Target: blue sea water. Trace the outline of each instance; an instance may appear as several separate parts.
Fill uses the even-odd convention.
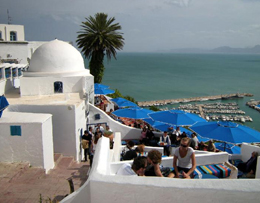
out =
[[[251,99],[260,100],[260,55],[224,54],[187,54],[165,53],[118,53],[117,60],[112,60],[104,63],[105,67],[105,72],[102,83],[110,86],[111,89],[118,89],[124,96],[128,95],[133,97],[138,101],[145,101],[165,99],[186,98],[213,95],[217,95],[235,93],[252,93],[254,97],[246,97],[242,99],[223,101],[219,102],[238,102],[240,108],[246,112],[246,114],[252,117],[254,121],[252,123],[248,122],[245,124],[260,131],[260,113],[252,109],[244,104]],[[176,107],[179,105],[172,105],[168,108]]]

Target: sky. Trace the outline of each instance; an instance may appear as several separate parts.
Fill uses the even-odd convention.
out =
[[[0,24],[7,24],[8,20],[7,9],[8,9],[12,24],[17,24],[24,25],[25,29],[25,38],[29,41],[49,41],[55,38],[66,41],[72,41],[74,46],[76,47],[77,32],[80,31],[82,22],[88,17],[100,12],[106,13],[110,17],[115,17],[115,21],[121,25],[125,44],[123,50],[125,52],[143,52],[166,51],[174,49],[192,48],[211,49],[223,46],[228,46],[236,48],[241,48],[252,47],[260,43],[260,0],[1,0],[0,9]]]

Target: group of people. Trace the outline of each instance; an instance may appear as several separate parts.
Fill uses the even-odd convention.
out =
[[[190,142],[190,138],[186,137],[187,138],[182,138],[180,142],[180,146],[176,148],[174,155],[173,162],[173,166],[174,170],[173,171],[168,167],[163,167],[160,165],[162,158],[162,153],[157,150],[152,150],[148,152],[147,157],[141,155],[134,158],[132,165],[128,163],[122,165],[117,172],[117,175],[127,175],[150,176],[166,177],[173,178],[173,177],[180,178],[194,178],[194,171],[196,167],[196,163],[195,154],[194,150],[189,146]]]
[[[140,144],[136,147],[134,149],[134,142],[130,140],[130,142],[129,140],[126,146],[122,151],[121,156],[121,160],[131,160],[137,157],[142,156],[147,156],[147,154],[144,150],[145,146],[144,144]]]
[[[87,129],[89,130],[85,130],[83,136],[82,134],[81,141],[82,147],[84,150],[84,161],[87,162],[89,157],[90,162],[90,166],[92,166],[93,157],[94,155],[97,143],[100,137],[104,136],[109,138],[110,140],[110,148],[113,148],[113,132],[107,124],[105,129],[100,125],[102,124],[97,124],[94,129],[91,126]]]

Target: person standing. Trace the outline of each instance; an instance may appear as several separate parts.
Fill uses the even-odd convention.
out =
[[[167,135],[167,131],[164,131],[163,135],[162,135],[160,140],[161,142],[162,147],[163,145],[164,150],[164,154],[165,156],[169,156],[170,154],[171,139],[170,138],[168,134]]]
[[[92,130],[93,132],[92,126],[91,128],[90,126],[88,131],[86,130],[84,131],[84,135],[82,137],[82,143],[86,142],[84,143],[86,143],[85,147],[83,143],[82,145],[84,150],[84,159],[86,163],[87,161],[87,157],[88,155],[90,160],[90,147],[92,143],[93,134]]]

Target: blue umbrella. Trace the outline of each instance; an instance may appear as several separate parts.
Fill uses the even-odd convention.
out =
[[[117,98],[112,99],[110,100],[114,102],[120,107],[135,107],[138,105],[126,99],[119,97]]]
[[[232,145],[233,144],[223,143],[216,143],[218,142],[214,143],[216,148],[222,151],[225,151],[229,153],[230,154],[240,154],[241,150],[242,149],[238,146]]]
[[[201,136],[204,137],[220,141],[229,143],[240,144],[243,142],[249,143],[256,142],[260,142],[260,132],[246,126],[241,125],[236,123],[225,121],[221,121],[217,122],[213,122],[197,123],[189,128]]]
[[[7,108],[7,107],[9,104],[5,96],[0,96],[0,119],[2,115],[4,109]]]
[[[115,93],[115,91],[110,89],[101,88],[98,88],[94,89],[94,94],[98,94],[102,95],[111,94]]]
[[[97,83],[94,84],[94,89],[101,89],[99,88],[104,89],[105,89],[109,88],[109,86]]]
[[[161,131],[168,131],[170,127],[174,127],[174,125],[172,125],[165,123],[157,121],[154,121],[154,120],[150,118],[145,118],[147,119],[141,119],[144,121],[149,124],[156,129],[160,130]],[[180,126],[180,131],[183,132],[184,132],[188,135],[190,135],[192,132],[189,130],[185,128],[181,127]]]
[[[166,111],[160,111],[148,114],[154,120],[178,126],[189,126],[195,124],[193,123],[202,122],[207,122],[206,120],[195,114],[190,113],[180,110],[170,110]]]
[[[118,117],[122,117],[136,119],[142,119],[150,117],[148,115],[148,113],[154,112],[152,111],[147,109],[141,108],[127,108],[123,109],[120,109],[113,112],[111,113],[117,116]]]

